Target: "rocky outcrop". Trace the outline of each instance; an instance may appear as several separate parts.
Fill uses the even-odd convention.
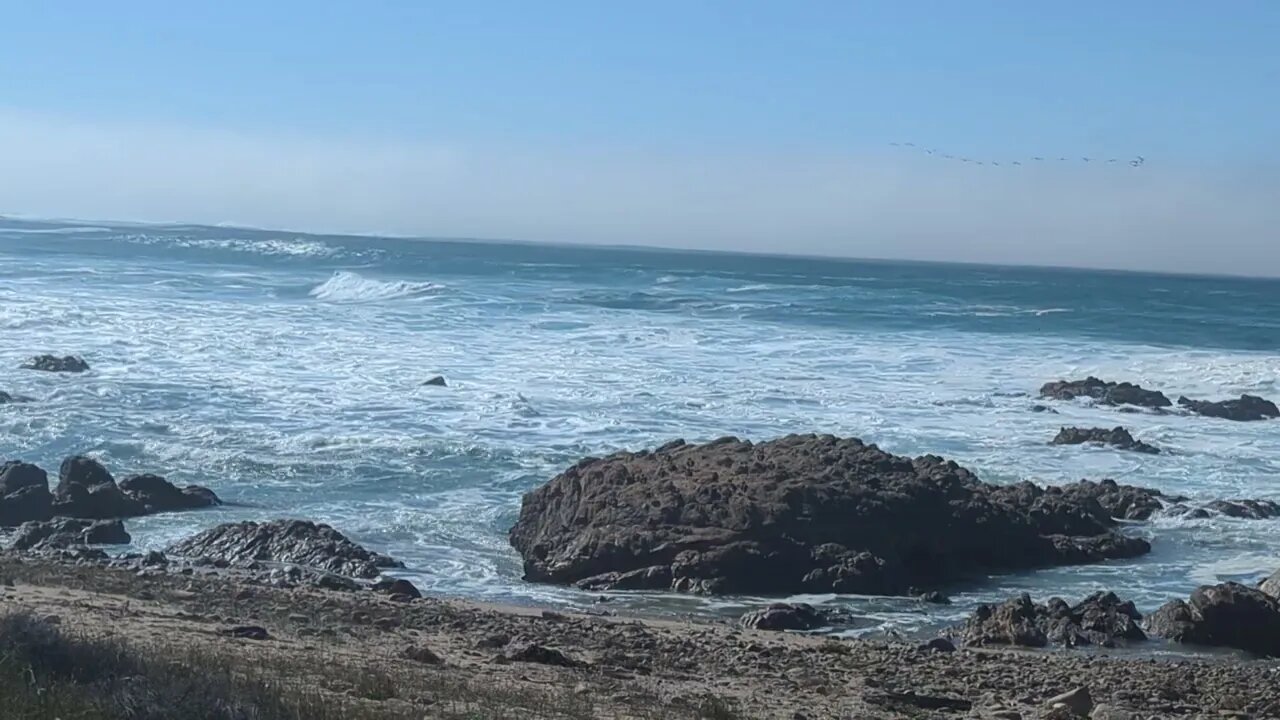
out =
[[[1116,427],[1111,429],[1093,428],[1063,427],[1050,444],[1059,445],[1075,445],[1089,443],[1103,444],[1121,449],[1150,454],[1159,454],[1161,450],[1149,444],[1136,440],[1124,427]]]
[[[359,578],[376,578],[382,569],[403,567],[403,563],[381,554],[370,551],[351,541],[330,526],[307,521],[282,519],[268,522],[246,522],[222,524],[174,544],[167,549],[166,553],[189,558],[201,558],[234,564],[256,561],[303,565],[341,575]]]
[[[1006,487],[984,483],[959,465],[935,456],[898,457],[855,439],[798,434],[758,445],[729,437],[700,446],[676,441],[651,452],[627,453],[582,461],[527,495],[509,539],[523,557],[526,580],[595,588],[667,589],[701,593],[762,593],[827,592],[901,595],[912,587],[928,589],[973,573],[1024,569],[1140,555],[1150,550],[1146,541],[1116,533],[1111,516],[1095,501],[1025,483]]]
[[[48,478],[44,470],[34,465],[18,461],[9,461],[0,466],[0,526],[14,526],[29,521],[43,521],[52,517],[52,497],[48,488]]]
[[[174,510],[186,510],[220,504],[216,495],[206,488],[195,486],[179,488],[156,475],[134,476],[119,484],[100,462],[85,456],[74,456],[66,459],[60,467],[58,484],[51,494],[46,472],[35,465],[14,461],[0,465],[0,526],[12,526],[31,521],[43,521],[55,517],[94,519],[124,518]]]
[[[213,492],[201,486],[189,485],[183,488],[179,488],[162,477],[154,474],[143,474],[127,477],[119,483],[120,490],[128,497],[141,504],[143,511],[147,514],[196,509],[219,505],[220,501]]]
[[[1073,484],[1049,487],[1045,491],[1061,493],[1074,502],[1085,503],[1090,501],[1095,502],[1112,518],[1127,520],[1146,520],[1172,503],[1185,502],[1186,498],[1179,496],[1168,496],[1155,489],[1119,484],[1109,478],[1099,481],[1082,480]]]
[[[1113,592],[1098,592],[1072,607],[1060,598],[1051,598],[1044,604],[1035,604],[1027,593],[996,606],[982,604],[959,631],[964,643],[971,646],[1002,645],[1041,647],[1051,644],[1072,647],[1090,645],[1113,647],[1118,643],[1143,640],[1147,637],[1138,624],[1142,617],[1131,601],[1121,601]]]
[[[800,631],[816,629],[830,624],[826,615],[807,603],[774,603],[763,609],[748,612],[739,619],[739,624],[746,628],[776,631],[791,630]]]
[[[1280,599],[1280,570],[1278,570],[1259,584],[1259,590],[1275,598]]]
[[[62,357],[46,354],[33,357],[20,366],[24,369],[28,369],[48,372],[81,373],[90,369],[88,363],[80,357],[68,355]]]
[[[53,520],[38,522],[27,522],[18,527],[10,542],[10,548],[21,551],[71,547],[76,545],[97,544],[126,544],[132,541],[120,520],[103,520],[97,521],[67,518],[59,518]]]
[[[1209,646],[1230,647],[1266,656],[1280,656],[1280,600],[1260,590],[1232,582],[1198,587],[1191,595],[1189,601],[1174,600],[1167,603],[1147,618],[1147,629],[1151,634],[1177,642]]]
[[[1183,396],[1179,397],[1178,404],[1194,413],[1210,417],[1220,418],[1238,421],[1259,421],[1280,417],[1280,410],[1275,403],[1257,396],[1242,394],[1240,398],[1221,401],[1205,401],[1193,400]]]
[[[1172,406],[1172,402],[1162,392],[1144,389],[1140,386],[1126,382],[1119,383],[1106,381],[1090,376],[1083,380],[1062,380],[1046,383],[1040,390],[1040,396],[1060,400],[1071,400],[1082,397],[1090,397],[1105,405],[1131,405],[1156,409]]]

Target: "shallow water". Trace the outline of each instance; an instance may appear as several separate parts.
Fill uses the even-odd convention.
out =
[[[678,436],[696,442],[730,434],[758,440],[810,430],[857,436],[900,454],[944,454],[994,482],[1057,482],[1106,477],[1201,498],[1280,498],[1280,423],[1240,423],[1181,415],[1119,414],[1112,410],[1063,403],[1060,416],[1030,412],[1035,391],[1045,380],[1091,374],[1198,397],[1280,393],[1280,281],[602,249],[334,237],[192,226],[108,226],[4,220],[0,222],[0,389],[32,397],[35,403],[0,406],[0,458],[23,458],[53,469],[67,453],[93,452],[119,476],[147,470],[210,487],[235,504],[212,511],[137,519],[129,523],[138,547],[158,548],[180,535],[227,520],[295,516],[327,521],[360,541],[407,561],[413,581],[434,592],[508,602],[590,603],[597,595],[526,584],[504,535],[518,513],[520,495],[584,456],[654,446]],[[1207,581],[1257,579],[1280,566],[1280,521],[1162,520],[1133,530],[1153,539],[1154,553],[1136,560],[997,577],[959,589],[948,608],[882,598],[808,597],[853,607],[866,629],[934,627],[1017,590],[1076,599],[1095,589],[1113,589],[1148,610]],[[1166,452],[1158,456],[1045,444],[1062,424],[1125,426]],[[706,599],[622,593],[612,605],[678,613],[734,613],[757,599]],[[18,362],[37,352],[82,353],[94,368],[80,377],[17,370]],[[420,386],[435,373],[448,378],[448,388]]]

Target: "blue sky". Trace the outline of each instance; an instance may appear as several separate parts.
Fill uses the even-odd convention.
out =
[[[310,229],[722,247],[981,260],[1066,247],[1086,264],[1129,266],[1162,251],[1174,265],[1222,259],[1221,237],[1198,247],[1188,227],[1235,237],[1244,271],[1265,260],[1280,274],[1280,242],[1260,233],[1274,219],[1280,146],[1280,2],[674,2],[620,3],[248,2],[0,3],[0,150],[18,159],[0,172],[0,212],[263,224]],[[1141,176],[1073,165],[1025,172],[963,167],[888,147],[902,140],[1006,162],[1036,156],[1147,157]],[[1118,237],[1136,242],[1132,257],[1113,248]],[[1056,203],[1039,221],[1026,207]],[[1185,222],[1159,218],[1188,210]]]

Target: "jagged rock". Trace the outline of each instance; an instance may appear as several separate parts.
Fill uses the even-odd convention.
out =
[[[21,365],[22,369],[27,369],[51,372],[80,373],[89,370],[89,364],[79,357],[69,355],[61,357],[46,354],[33,357]]]
[[[1280,410],[1275,403],[1257,396],[1242,394],[1240,398],[1221,401],[1205,401],[1193,400],[1183,396],[1179,397],[1178,404],[1197,414],[1212,417],[1240,421],[1258,421],[1280,417]]]
[[[212,491],[201,486],[189,485],[184,488],[179,488],[161,476],[150,474],[128,476],[119,483],[119,487],[126,496],[141,504],[145,513],[150,514],[164,512],[204,508],[219,505],[220,501]]]
[[[52,518],[52,496],[49,491],[47,475],[44,470],[34,465],[18,461],[9,461],[0,465],[0,526],[15,526],[30,521],[43,521]]]
[[[1193,591],[1189,601],[1172,600],[1147,617],[1147,629],[1151,634],[1181,643],[1235,648],[1266,656],[1280,656],[1280,600],[1260,590],[1232,582],[1209,586],[1202,586]]]
[[[740,618],[739,623],[744,627],[752,629],[777,631],[790,630],[801,631],[815,629],[829,624],[828,617],[808,603],[774,603],[763,609],[748,612]]]
[[[96,521],[68,518],[58,518],[53,520],[26,522],[19,526],[11,539],[10,548],[23,551],[37,549],[66,548],[77,545],[94,544],[126,544],[132,541],[120,520],[106,520]]]
[[[428,386],[445,387],[446,385],[445,377],[437,375],[427,380],[422,383],[423,386]]]
[[[1259,584],[1259,590],[1275,598],[1280,599],[1280,570],[1278,570]]]
[[[1044,604],[1035,604],[1026,593],[996,606],[981,604],[961,629],[961,635],[966,646],[1006,645],[1041,647],[1051,643],[1065,646],[1098,645],[1111,648],[1119,641],[1138,641],[1146,638],[1138,623],[1141,617],[1132,602],[1120,600],[1114,593],[1100,592],[1089,596],[1073,607],[1059,598],[1052,598]]]
[[[727,438],[698,446],[676,441],[651,452],[627,453],[582,461],[526,495],[509,539],[523,557],[526,580],[599,588],[672,589],[685,592],[786,594],[800,591],[902,595],[912,586],[928,589],[970,574],[1089,562],[1144,554],[1151,547],[1143,540],[1115,533],[1113,519],[1094,498],[1025,483],[1005,487],[984,483],[959,465],[935,456],[903,458],[855,440],[805,434],[758,444]]]
[[[1047,488],[1051,492],[1060,492],[1077,502],[1086,502],[1091,500],[1098,503],[1110,517],[1128,520],[1145,520],[1166,507],[1166,503],[1177,503],[1186,501],[1186,497],[1176,496],[1167,496],[1157,490],[1128,485],[1119,484],[1109,478],[1097,482],[1085,480],[1072,484]]]
[[[1159,454],[1160,450],[1153,446],[1137,440],[1124,427],[1116,427],[1112,429],[1096,428],[1063,427],[1050,443],[1057,445],[1072,445],[1088,443],[1096,443],[1108,445],[1116,448],[1150,454]]]
[[[1137,385],[1126,382],[1119,383],[1104,381],[1091,376],[1083,380],[1050,382],[1043,385],[1040,391],[1040,396],[1061,400],[1072,400],[1079,397],[1090,397],[1096,399],[1100,404],[1113,405],[1132,405],[1157,409],[1171,406],[1172,402],[1162,393],[1158,391],[1147,390]]]
[[[224,561],[232,564],[259,561],[303,565],[350,577],[367,578],[377,577],[382,568],[404,567],[402,563],[382,554],[370,551],[351,541],[330,526],[307,521],[282,519],[268,522],[244,522],[223,524],[171,545],[165,552],[180,556]]]

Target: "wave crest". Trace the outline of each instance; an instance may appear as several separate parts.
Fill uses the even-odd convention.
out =
[[[430,282],[384,281],[364,277],[356,273],[347,271],[337,271],[330,278],[310,291],[310,296],[322,301],[355,303],[362,302],[373,302],[420,297],[438,292],[443,286]]]

